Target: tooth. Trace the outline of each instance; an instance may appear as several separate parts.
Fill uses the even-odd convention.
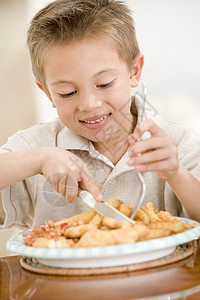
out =
[[[92,124],[99,122],[107,117],[109,115],[105,115],[105,116],[101,118],[96,120],[97,121],[84,121],[85,123]]]

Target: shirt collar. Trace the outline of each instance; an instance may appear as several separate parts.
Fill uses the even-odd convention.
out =
[[[60,148],[68,150],[73,150],[88,151],[90,154],[92,158],[96,158],[101,160],[108,165],[112,167],[114,167],[114,166],[110,160],[96,150],[93,145],[92,142],[81,136],[76,134],[72,131],[66,127],[63,127],[61,131],[58,133],[57,138],[57,146]]]
[[[90,146],[89,145],[90,141],[85,138],[81,136],[76,134],[72,131],[66,127],[63,127],[59,132],[57,136],[57,146],[60,148],[70,150],[85,150],[89,151]]]

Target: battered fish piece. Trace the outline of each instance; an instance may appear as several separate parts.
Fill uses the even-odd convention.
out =
[[[97,247],[113,245],[124,244],[133,243],[143,236],[148,233],[148,231],[147,227],[143,224],[137,224],[130,227],[128,229],[118,229],[106,231],[99,230],[99,229],[92,231],[87,231],[74,246],[75,247]]]
[[[90,224],[96,225],[97,226],[101,226],[102,224],[103,219],[104,217],[98,213],[97,212],[89,223]]]

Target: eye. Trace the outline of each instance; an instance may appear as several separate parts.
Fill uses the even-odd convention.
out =
[[[110,82],[109,83],[97,85],[97,87],[101,88],[105,89],[103,88],[107,88],[111,87],[114,82],[114,80]]]
[[[77,92],[78,91],[74,91],[66,94],[60,94],[58,95],[62,98],[69,98],[76,94]]]

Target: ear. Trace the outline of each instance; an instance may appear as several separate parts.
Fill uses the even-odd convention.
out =
[[[140,54],[137,55],[132,62],[132,64],[130,76],[130,86],[133,87],[137,87],[140,81],[142,70],[144,63],[144,55],[140,53]]]
[[[52,107],[55,108],[55,105],[51,96],[49,92],[44,89],[42,84],[35,78],[35,82],[40,89],[44,92],[51,102],[52,103]]]

